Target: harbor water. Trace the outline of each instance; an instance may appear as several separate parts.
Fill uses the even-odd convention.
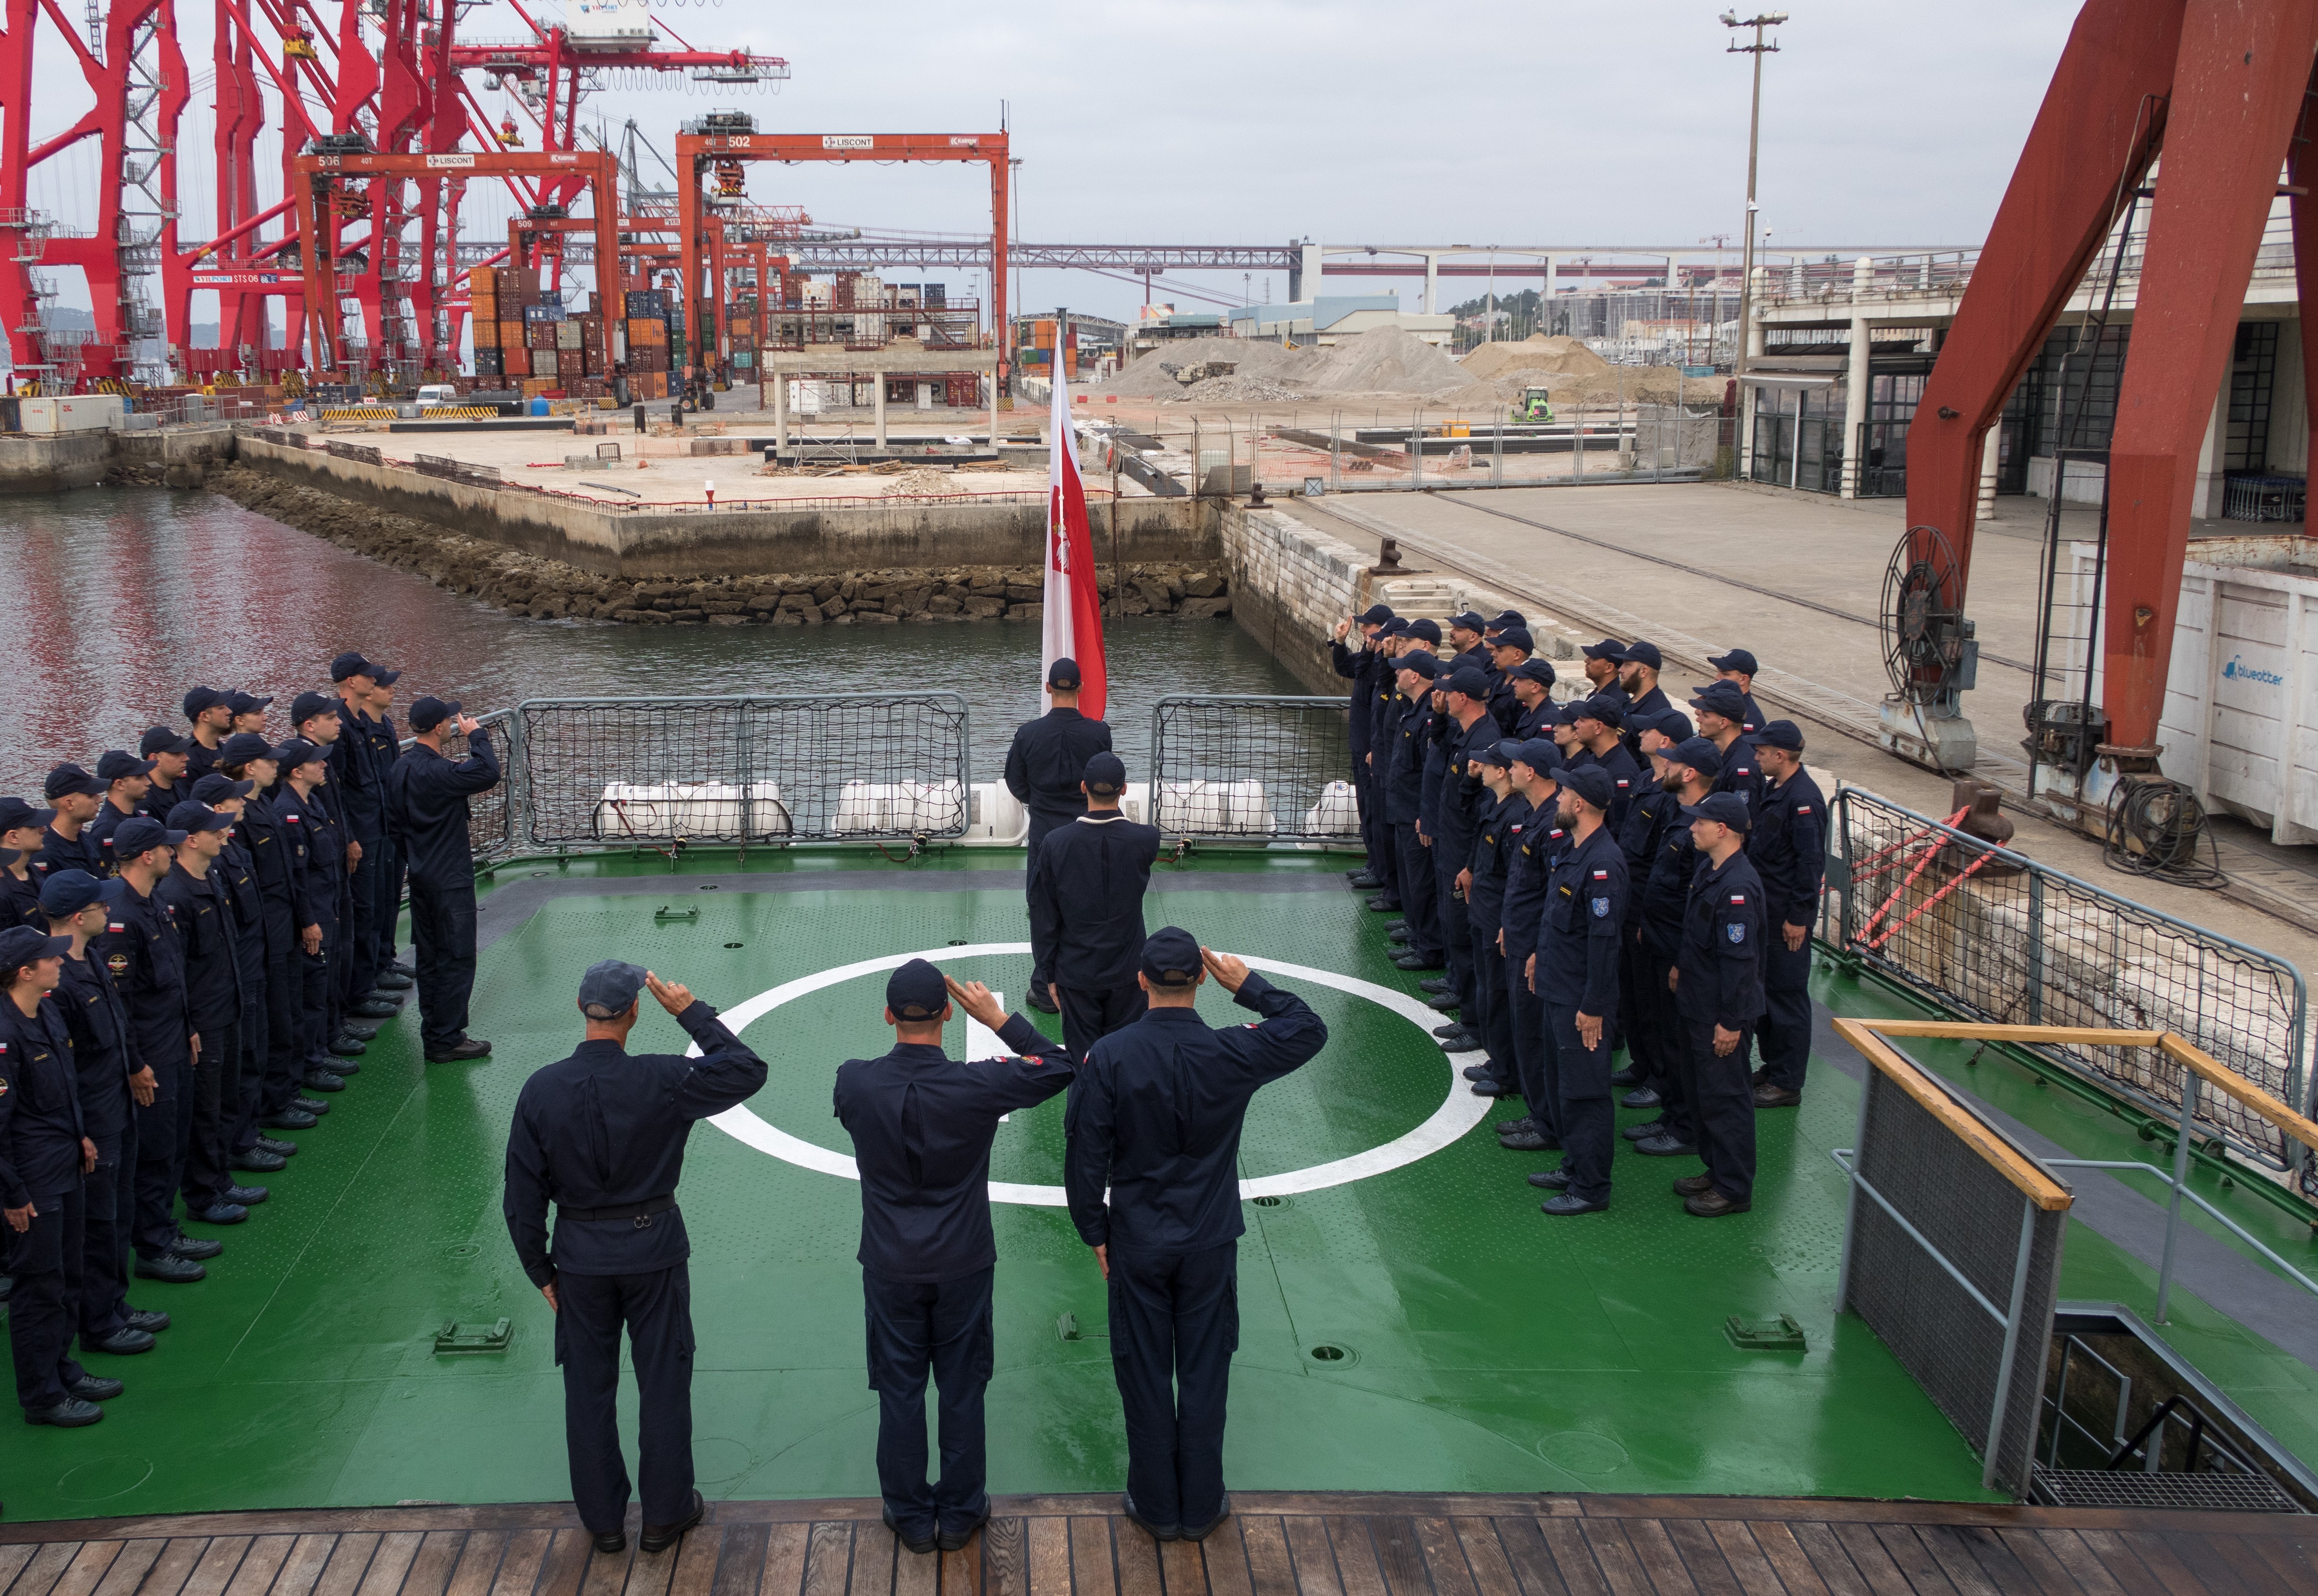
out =
[[[288,698],[307,688],[328,689],[328,660],[348,648],[402,671],[397,708],[430,693],[482,713],[532,698],[666,697],[740,695],[838,697],[848,694],[948,691],[968,703],[976,779],[996,779],[1013,725],[1038,713],[1039,628],[1019,623],[731,628],[527,621],[372,561],[205,492],[152,489],[97,489],[12,502],[0,517],[0,553],[13,575],[12,646],[0,650],[0,790],[39,800],[40,777],[55,763],[130,747],[150,724],[184,725],[177,704],[191,684],[243,688],[280,701],[270,731],[286,736]],[[1150,745],[1150,707],[1164,695],[1301,693],[1292,676],[1230,621],[1120,616],[1106,623],[1115,744],[1138,776]]]

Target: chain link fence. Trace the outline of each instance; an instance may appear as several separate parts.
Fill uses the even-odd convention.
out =
[[[1153,711],[1151,820],[1166,838],[1194,840],[1352,842],[1359,835],[1358,801],[1352,786],[1346,704],[1339,697],[1228,695],[1163,697]]]
[[[929,839],[963,836],[971,818],[968,713],[965,699],[953,694],[777,697],[531,700],[481,718],[508,773],[505,782],[470,801],[471,838],[478,863],[496,862],[535,847]],[[464,739],[445,744],[448,757],[464,758]]]
[[[1837,792],[1822,935],[1844,954],[1923,993],[1949,1013],[1996,1022],[2174,1032],[2283,1101],[2305,1109],[2310,1102],[2306,987],[2292,963],[2091,885],[1855,787]],[[2037,1052],[2107,1090],[2169,1119],[2179,1115],[2182,1074],[2149,1049],[2057,1044]],[[2242,1156],[2276,1170],[2296,1170],[2304,1191],[2318,1197],[2318,1180],[2298,1144],[2223,1093],[2200,1094],[2195,1121]]]

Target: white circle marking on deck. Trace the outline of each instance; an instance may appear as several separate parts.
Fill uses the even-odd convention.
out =
[[[1446,1100],[1425,1120],[1397,1139],[1348,1158],[1239,1182],[1242,1199],[1316,1191],[1381,1173],[1420,1160],[1456,1142],[1489,1112],[1493,1100],[1462,1089],[1459,1065],[1469,1054],[1442,1054],[1451,1075]],[[1028,941],[948,946],[866,959],[792,980],[741,1002],[721,1016],[736,1034],[759,1018],[799,998],[858,976],[897,968],[915,957],[936,962],[988,956],[1027,955],[1032,951]],[[800,1139],[767,1122],[744,1104],[713,1117],[709,1123],[750,1146],[804,1169],[857,1181],[860,1177],[853,1157]],[[1286,962],[1242,955],[1252,971],[1324,985],[1366,999],[1415,1025],[1429,1047],[1437,1013],[1417,999],[1359,978]],[[1063,1186],[991,1181],[988,1193],[993,1201],[1063,1207],[1066,1200]]]

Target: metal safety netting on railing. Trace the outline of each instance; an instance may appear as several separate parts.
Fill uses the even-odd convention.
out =
[[[552,846],[866,840],[960,836],[971,819],[967,704],[955,694],[698,699],[527,700],[514,712],[521,746],[518,823],[526,843]]]
[[[2119,896],[1847,785],[1835,794],[1826,934],[1846,955],[1920,991],[1951,1013],[2000,1022],[2173,1032],[2297,1110],[2308,1107],[2306,990],[2292,963]],[[2144,1048],[2057,1043],[2036,1051],[2108,1090],[2170,1118],[2179,1111],[2181,1075]],[[2309,1161],[2277,1127],[2219,1092],[2199,1097],[2196,1122],[2242,1154],[2275,1170],[2298,1169],[2306,1190],[2313,1185]]]
[[[1343,698],[1235,695],[1163,697],[1153,711],[1151,820],[1167,838],[1199,840],[1352,842],[1360,833],[1357,799],[1352,785],[1346,706]]]

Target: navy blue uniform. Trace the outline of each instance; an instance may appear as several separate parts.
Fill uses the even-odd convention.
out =
[[[184,1126],[190,1125],[191,1036],[183,943],[167,903],[157,892],[143,896],[124,878],[108,889],[106,931],[91,944],[91,953],[104,964],[129,1018],[131,1056],[139,1067],[151,1070],[155,1082],[154,1102],[138,1108],[138,1162],[132,1244],[140,1257],[156,1260],[170,1250],[180,1233],[174,1208],[183,1170]]]
[[[690,1387],[694,1339],[689,1311],[688,1238],[675,1196],[691,1125],[736,1106],[763,1087],[768,1066],[717,1018],[714,1007],[696,1000],[677,1019],[704,1055],[628,1054],[615,1041],[584,1040],[571,1056],[534,1072],[518,1095],[507,1153],[503,1212],[520,1265],[535,1286],[555,1285],[560,1301],[554,1329],[556,1360],[564,1371],[567,1442],[575,1502],[584,1526],[597,1534],[621,1528],[632,1489],[617,1434],[615,1405],[623,1324],[629,1335],[640,1394],[640,1465],[644,1522],[669,1525],[687,1516],[693,1485]],[[551,1200],[557,1209],[552,1248],[546,1219]]]
[[[164,784],[156,774],[149,777],[148,794],[137,803],[135,811],[165,823],[168,812],[180,802],[190,801],[191,775],[176,784]]]
[[[1673,1072],[1670,1049],[1671,1011],[1668,1004],[1649,1000],[1653,988],[1647,942],[1643,931],[1647,883],[1658,845],[1669,825],[1681,826],[1679,797],[1653,778],[1645,780],[1631,797],[1617,838],[1627,862],[1629,886],[1622,932],[1621,1032],[1627,1043],[1631,1063],[1646,1084],[1664,1096]]]
[[[996,1253],[988,1196],[990,1152],[1001,1116],[1043,1101],[1067,1087],[1075,1073],[1065,1051],[1015,1013],[998,1033],[1011,1055],[960,1063],[932,1044],[900,1044],[879,1059],[849,1061],[836,1072],[834,1113],[851,1136],[861,1183],[863,1220],[858,1259],[863,1269],[868,1382],[881,1395],[877,1465],[885,1505],[898,1530],[912,1539],[966,1531],[988,1513],[983,1394],[994,1367],[992,1296]],[[930,1368],[939,1385],[939,1485],[928,1484],[925,1387]]]
[[[393,773],[401,757],[398,734],[390,713],[373,716],[365,712],[354,717],[345,736],[359,736],[379,801],[377,872],[370,885],[372,956],[368,971],[373,978],[395,963],[397,925],[405,883],[405,859],[391,820]],[[357,995],[372,989],[356,988]]]
[[[1749,736],[1760,731],[1766,722],[1763,713],[1753,698],[1750,691],[1741,689],[1743,710],[1741,722],[1742,734]]]
[[[1457,877],[1469,867],[1483,805],[1490,802],[1485,785],[1469,774],[1468,749],[1497,741],[1498,729],[1484,712],[1468,729],[1445,712],[1439,715],[1436,746],[1442,767],[1436,804],[1431,822],[1435,888],[1451,992],[1458,999],[1463,1018],[1478,1029],[1478,982],[1469,905],[1458,896]]]
[[[1720,771],[1710,786],[1710,793],[1733,792],[1746,798],[1751,820],[1758,815],[1761,806],[1763,781],[1753,742],[1741,735],[1721,750],[1722,763]]]
[[[1106,722],[1086,717],[1075,708],[1057,707],[1018,728],[1008,752],[1003,773],[1005,786],[1028,810],[1026,898],[1029,892],[1030,866],[1038,859],[1046,835],[1085,811],[1085,798],[1080,788],[1087,763],[1096,753],[1111,750],[1111,731]],[[1033,926],[1033,989],[1042,994],[1054,979],[1055,947],[1042,940]]]
[[[1789,950],[1782,928],[1792,924],[1810,931],[1816,924],[1825,865],[1825,799],[1807,770],[1799,769],[1783,786],[1765,785],[1746,852],[1761,878],[1765,910],[1760,951],[1766,1005],[1758,1035],[1765,1083],[1800,1092],[1805,1078],[1812,1030],[1809,989],[1811,953],[1808,934],[1801,949]]]
[[[1530,807],[1522,794],[1513,792],[1501,800],[1486,795],[1488,806],[1480,821],[1472,849],[1467,906],[1474,964],[1476,1011],[1465,1017],[1470,1028],[1481,1036],[1487,1053],[1492,1079],[1509,1091],[1518,1089],[1511,1001],[1504,955],[1498,946],[1509,865]]]
[[[384,824],[383,769],[376,762],[361,722],[352,709],[342,709],[340,736],[328,746],[328,796],[346,840],[361,845],[362,857],[346,876],[339,938],[331,956],[334,1011],[342,1018],[346,1006],[372,990],[381,971],[373,928],[377,913],[376,892],[385,858],[382,838]]]
[[[1614,1120],[1610,1101],[1611,1035],[1619,1002],[1621,932],[1628,885],[1625,858],[1606,822],[1573,846],[1556,865],[1549,883],[1538,956],[1538,986],[1547,1008],[1548,1044],[1559,1074],[1554,1084],[1568,1193],[1588,1202],[1607,1202]],[[1577,1017],[1582,1013],[1603,1019],[1599,1044],[1588,1049],[1578,1034]]]
[[[469,757],[454,763],[424,743],[416,743],[394,766],[388,780],[390,824],[409,874],[412,929],[423,1045],[428,1054],[450,1049],[464,1039],[476,964],[476,908],[468,800],[497,785],[503,776],[487,731],[479,729],[468,738]]]
[[[1396,695],[1400,711],[1392,733],[1386,790],[1387,816],[1391,823],[1409,953],[1429,962],[1442,960],[1443,951],[1432,853],[1418,836],[1424,811],[1424,773],[1433,725],[1428,692],[1413,701]]]
[[[25,875],[20,878],[10,869],[0,866],[0,931],[22,924],[45,931],[47,921],[38,901],[42,878],[31,868],[31,855],[21,862],[26,870]]]
[[[1549,1033],[1542,980],[1532,987],[1528,965],[1539,945],[1551,871],[1569,842],[1555,811],[1557,798],[1549,794],[1541,809],[1534,806],[1507,827],[1513,851],[1508,863],[1502,915],[1515,1073],[1531,1118],[1550,1141],[1556,1141],[1560,1112],[1554,1084],[1559,1075]]]
[[[112,833],[122,821],[144,811],[141,807],[124,811],[117,807],[109,794],[101,803],[96,816],[83,829],[82,840],[94,847],[102,867],[92,872],[100,880],[118,874],[118,862],[112,845]]]
[[[1679,959],[1685,909],[1698,859],[1687,821],[1683,821],[1676,808],[1667,820],[1636,895],[1641,901],[1640,937],[1642,972],[1649,1000],[1641,1009],[1657,1021],[1649,1032],[1667,1064],[1661,1086],[1663,1132],[1687,1145],[1694,1141],[1694,1115],[1686,1093],[1687,1072],[1680,1068],[1684,1045],[1667,977]],[[1678,806],[1680,794],[1667,794]]]
[[[1097,1044],[1081,1065],[1067,1107],[1065,1187],[1072,1217],[1083,1242],[1108,1248],[1110,1335],[1129,1449],[1128,1493],[1150,1523],[1202,1526],[1221,1514],[1224,1492],[1221,1460],[1231,1354],[1237,1345],[1236,1251],[1245,1225],[1239,1197],[1238,1148],[1246,1107],[1258,1089],[1303,1065],[1325,1045],[1325,1026],[1303,1000],[1250,973],[1234,1001],[1262,1017],[1257,1023],[1210,1029],[1190,1007],[1162,1007]]]
[[[101,880],[112,873],[108,867],[105,857],[90,836],[90,827],[85,825],[76,837],[67,838],[56,830],[52,823],[42,829],[40,847],[30,862],[31,874],[35,883],[44,883],[50,875],[66,869],[79,869]]]
[[[189,790],[191,785],[216,770],[219,760],[219,749],[203,743],[195,733],[192,739],[192,747],[187,750],[188,767],[186,779]]]
[[[1685,1093],[1694,1116],[1696,1145],[1717,1189],[1734,1203],[1749,1203],[1756,1158],[1752,1085],[1747,1070],[1748,1036],[1764,1009],[1764,996],[1756,943],[1765,934],[1762,883],[1742,850],[1718,865],[1700,856],[1686,902],[1676,994],[1682,1036]],[[1716,1027],[1738,1033],[1738,1044],[1726,1057],[1714,1052]]]
[[[231,1137],[241,1107],[241,1048],[239,1027],[244,1004],[235,927],[221,861],[213,861],[205,876],[196,877],[177,862],[155,891],[169,908],[184,949],[189,1021],[202,1045],[193,1064],[177,1125],[184,1195],[189,1209],[197,1211],[225,1201],[227,1190],[235,1184],[230,1174]]]
[[[1117,811],[1083,815],[1049,833],[1032,861],[1029,894],[1033,940],[1053,950],[1054,983],[1058,991],[1066,1043],[1073,1056],[1081,1058],[1095,1041],[1141,1017],[1146,1001],[1136,978],[1146,936],[1142,905],[1162,839],[1156,828],[1129,820]]]
[[[26,1410],[49,1409],[66,1400],[85,1372],[67,1354],[78,1321],[85,1243],[82,1165],[84,1133],[70,1043],[64,1019],[54,997],[43,997],[28,1018],[10,997],[0,1000],[0,1206],[37,1208],[28,1231],[11,1234],[10,1267],[14,1282],[7,1307],[18,1399]]]
[[[1361,833],[1370,873],[1381,874],[1375,831],[1380,821],[1380,807],[1372,790],[1371,770],[1367,757],[1371,746],[1372,701],[1378,673],[1385,662],[1364,641],[1357,648],[1345,641],[1331,640],[1331,656],[1334,673],[1350,683],[1348,704],[1348,740],[1352,783],[1358,805]]]
[[[309,1067],[328,1068],[332,1061],[326,1045],[337,1030],[340,1018],[334,966],[344,960],[343,923],[346,893],[346,833],[333,812],[335,796],[320,786],[297,802],[297,825],[304,846],[301,925],[319,926],[322,935],[319,951],[308,955],[301,945],[297,958],[303,976],[300,1029],[301,1058]],[[284,801],[295,798],[294,790],[285,783],[280,793]]]
[[[1647,769],[1640,741],[1645,722],[1653,722],[1674,708],[1670,701],[1660,686],[1654,685],[1640,699],[1630,699],[1623,713],[1622,743],[1640,767]]]
[[[85,1136],[97,1147],[97,1167],[85,1177],[85,1247],[77,1327],[85,1340],[103,1339],[126,1325],[130,1226],[134,1216],[138,1133],[128,1079],[137,1067],[130,1057],[127,1013],[100,959],[65,957],[62,983],[52,998],[64,1019],[71,1044]]]
[[[265,964],[263,1063],[258,1069],[257,1115],[262,1121],[277,1117],[297,1098],[303,1068],[299,1032],[303,994],[302,932],[303,884],[302,833],[286,822],[280,797],[290,798],[289,812],[296,812],[294,794],[278,788],[279,795],[251,794],[234,832],[249,861],[263,919]]]
[[[241,842],[239,830],[229,831],[227,846],[210,869],[212,879],[220,882],[230,919],[241,1000],[238,1021],[238,1096],[227,1101],[225,1111],[232,1152],[246,1152],[255,1146],[257,1138],[266,1064],[270,1050],[268,1012],[269,964],[265,904],[252,858]]]
[[[1368,751],[1362,762],[1367,769],[1372,815],[1371,871],[1383,883],[1378,892],[1384,909],[1398,909],[1402,904],[1398,863],[1398,837],[1389,816],[1388,789],[1393,749],[1397,740],[1398,697],[1393,660],[1379,658],[1364,712],[1368,733]]]

